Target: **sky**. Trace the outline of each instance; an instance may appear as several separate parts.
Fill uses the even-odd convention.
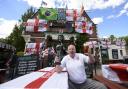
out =
[[[47,5],[42,5],[43,7],[54,8],[65,8],[67,4],[68,9],[80,9],[83,3],[83,5],[85,10],[95,24],[97,24],[98,37],[102,38],[105,37],[109,37],[110,35],[114,35],[115,37],[128,36],[128,0],[43,0],[43,1],[47,3]],[[0,38],[4,38],[10,35],[15,25],[18,24],[19,19],[21,19],[21,17],[31,6],[35,8],[35,9],[39,9],[39,8],[41,5],[42,0],[5,0],[0,0]]]

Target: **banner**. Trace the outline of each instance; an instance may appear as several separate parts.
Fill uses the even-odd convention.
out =
[[[87,24],[87,33],[89,34],[93,34],[94,27],[92,23],[93,22],[88,21],[86,22]]]
[[[28,19],[28,21],[22,25],[25,25],[26,27],[26,31],[33,32],[42,32],[47,31],[47,21],[46,20],[32,19]]]
[[[39,54],[40,49],[42,45],[42,43],[26,43],[25,54],[25,55],[38,54]]]
[[[59,8],[58,10],[57,8],[58,12],[58,16],[57,20],[66,20],[66,10],[64,9]]]
[[[82,21],[83,22],[75,22],[75,31],[79,33],[86,33],[86,22]]]
[[[85,19],[85,17],[81,16],[81,11],[79,10],[73,9],[69,9],[67,10],[66,11],[66,20],[69,21],[84,21]]]
[[[73,29],[74,22],[70,22],[72,21],[68,22],[70,21],[66,22],[66,26],[67,32],[73,32],[74,28]]]
[[[32,72],[36,71],[40,68],[39,57],[36,55],[26,55],[24,56],[19,56],[17,60],[18,60],[16,67],[16,69],[14,73],[15,73],[15,77],[18,77]]]
[[[38,14],[39,19],[52,20],[57,20],[57,16],[58,12],[57,14],[57,9],[51,8],[45,8],[41,7],[39,11],[39,16]]]

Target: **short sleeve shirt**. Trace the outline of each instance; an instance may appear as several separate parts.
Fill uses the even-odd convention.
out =
[[[89,61],[89,57],[83,54],[77,53],[76,53],[74,57],[75,58],[72,58],[68,55],[63,58],[61,62],[61,66],[64,67],[66,67],[66,71],[67,70],[69,75],[69,79],[73,82],[79,84],[85,82],[86,78],[85,68],[84,63],[88,63]]]

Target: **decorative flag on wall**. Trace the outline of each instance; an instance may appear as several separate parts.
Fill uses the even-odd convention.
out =
[[[75,22],[75,31],[79,33],[86,33],[86,22],[84,21],[80,22]]]
[[[73,21],[73,9],[70,9],[66,10],[66,20],[69,21]]]
[[[125,40],[123,39],[117,39],[116,41],[116,45],[121,47],[121,49],[123,45],[124,47],[126,44]]]
[[[47,21],[46,20],[32,19],[28,19],[27,23],[23,24],[26,26],[26,31],[33,32],[42,32],[47,31]]]
[[[87,24],[87,33],[89,34],[93,34],[94,27],[92,23],[93,22],[88,21],[86,22]]]
[[[66,20],[69,21],[84,21],[86,19],[82,16],[81,15],[81,10],[72,9],[68,9],[67,11],[66,9]]]
[[[89,46],[89,48],[93,48],[98,46],[97,41],[89,41],[85,43],[85,46]]]
[[[26,43],[25,54],[25,55],[38,54],[39,54],[40,48],[41,50],[42,43]]]
[[[111,44],[111,41],[108,39],[103,39],[102,41],[101,39],[101,44],[103,48],[109,48]]]
[[[60,8],[57,9],[58,13],[58,17],[57,20],[66,20],[66,10],[61,8]]]
[[[68,21],[67,23],[66,21],[66,26],[67,32],[73,32],[74,28],[73,29],[74,23],[72,21]]]
[[[45,8],[41,7],[39,11],[39,15],[37,16],[41,19],[50,20],[57,20],[57,13],[58,15],[57,9],[51,8]]]
[[[74,15],[74,21],[84,21],[84,17],[80,14],[82,13],[81,10],[77,10],[75,8],[73,12],[74,13],[73,17]]]

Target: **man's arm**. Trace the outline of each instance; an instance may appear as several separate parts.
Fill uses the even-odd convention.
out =
[[[92,64],[95,62],[95,59],[93,55],[88,53],[85,53],[85,55],[89,57],[89,62],[87,63]]]
[[[64,67],[60,66],[61,64],[60,60],[58,56],[56,56],[55,59],[55,71],[59,73],[62,72],[63,68]],[[63,65],[63,62],[62,63]]]

